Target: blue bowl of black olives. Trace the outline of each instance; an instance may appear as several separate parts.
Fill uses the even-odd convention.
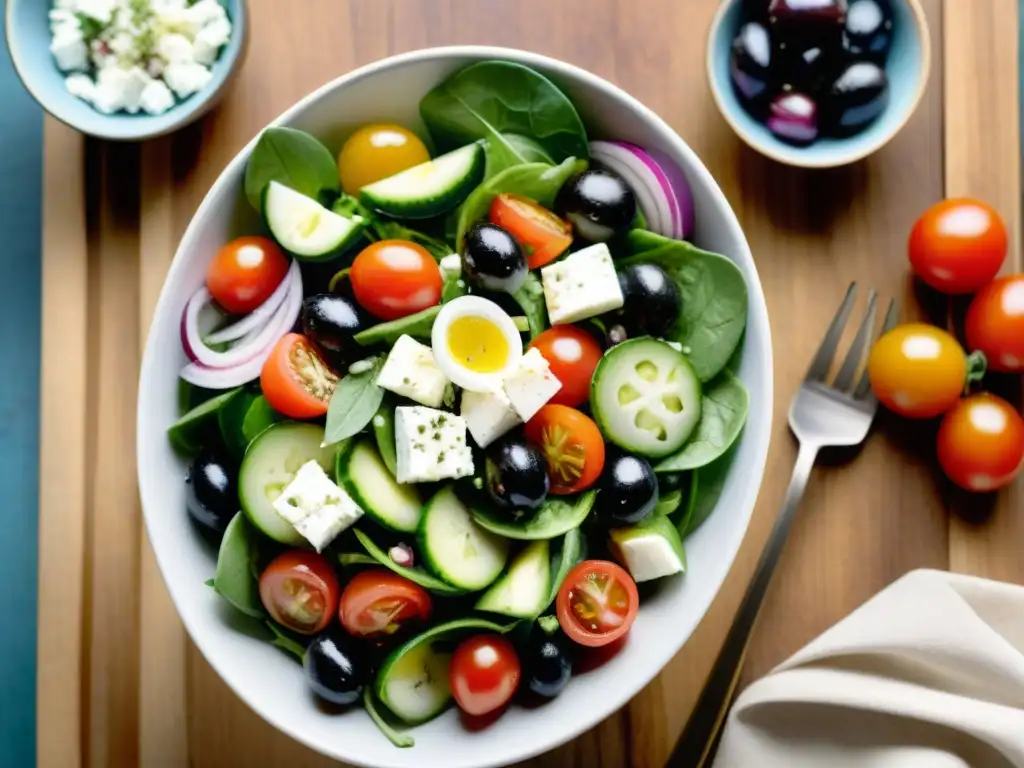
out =
[[[924,94],[930,67],[930,44],[927,24],[918,0],[724,0],[713,22],[708,38],[707,67],[714,99],[726,120],[745,142],[763,154],[785,164],[814,168],[835,167],[861,160],[888,142],[908,121]]]

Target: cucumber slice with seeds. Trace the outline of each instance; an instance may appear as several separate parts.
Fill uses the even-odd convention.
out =
[[[422,501],[414,485],[398,483],[388,469],[378,451],[368,437],[352,442],[339,454],[337,464],[337,482],[342,485],[364,512],[377,522],[390,529],[406,533],[415,533],[420,525]]]

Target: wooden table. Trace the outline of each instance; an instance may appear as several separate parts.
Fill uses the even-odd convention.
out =
[[[171,138],[137,146],[89,142],[50,119],[46,125],[38,716],[39,766],[322,766],[330,763],[267,726],[224,686],[184,635],[145,540],[135,484],[134,419],[137,373],[148,322],[178,240],[198,203],[226,163],[262,126],[311,89],[359,64],[413,48],[458,43],[502,44],[540,51],[585,67],[627,89],[666,118],[703,158],[731,201],[751,243],[768,298],[776,357],[776,428],[767,474],[749,534],[722,593],[685,649],[632,703],[577,740],[529,765],[593,767],[662,766],[689,713],[779,506],[795,452],[784,421],[788,400],[826,323],[851,278],[904,299],[903,319],[923,313],[905,273],[905,240],[915,218],[943,196],[975,195],[998,207],[1012,231],[1011,267],[1021,270],[1017,29],[1017,0],[925,0],[935,61],[927,94],[911,122],[887,148],[854,167],[811,173],[778,166],[743,147],[714,109],[704,75],[704,36],[718,0],[517,0],[293,0],[285,13],[282,0],[251,0],[252,38],[247,64],[223,105],[201,123]],[[927,565],[1024,583],[1024,484],[1000,495],[984,522],[972,522],[937,477],[930,433],[883,418],[879,432],[855,462],[819,468],[811,484],[748,656],[747,680],[760,675],[904,572]]]

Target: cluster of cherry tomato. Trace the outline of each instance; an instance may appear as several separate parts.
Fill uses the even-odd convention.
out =
[[[997,277],[1005,259],[1008,240],[1005,225],[992,206],[973,199],[949,199],[932,206],[916,223],[909,239],[909,257],[914,272],[926,285],[950,295],[974,294],[966,314],[965,334],[970,356],[952,333],[925,323],[902,324],[881,337],[873,349],[867,365],[872,388],[881,403],[898,414],[915,419],[943,418],[938,434],[938,458],[943,471],[954,483],[970,491],[993,491],[1010,483],[1024,464],[1024,420],[1012,404],[988,391],[965,395],[986,371],[1013,374],[1024,374],[1024,273]]]

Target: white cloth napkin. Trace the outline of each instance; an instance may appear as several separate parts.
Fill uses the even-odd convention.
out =
[[[713,768],[1024,768],[1024,587],[936,571],[920,570],[905,575],[746,690],[738,698],[729,717]]]

